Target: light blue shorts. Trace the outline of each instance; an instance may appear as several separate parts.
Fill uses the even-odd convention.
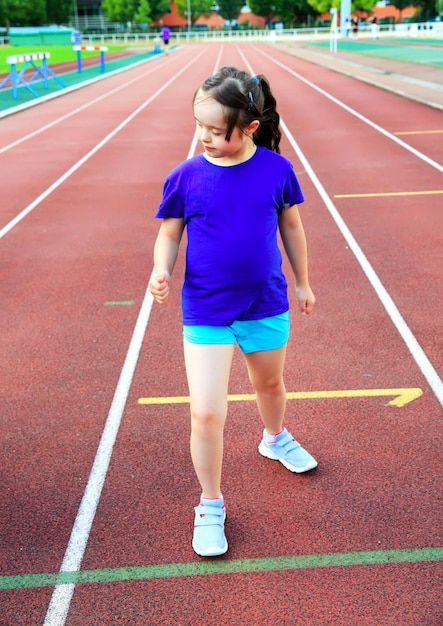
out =
[[[195,344],[233,344],[238,343],[241,350],[246,354],[255,352],[279,349],[288,342],[290,330],[290,318],[289,311],[282,314],[258,320],[236,321],[231,326],[187,325],[183,326],[183,337],[189,342]]]

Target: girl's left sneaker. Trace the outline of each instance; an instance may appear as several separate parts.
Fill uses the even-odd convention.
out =
[[[228,545],[224,531],[224,524],[226,517],[226,511],[222,500],[202,500],[195,510],[194,532],[192,546],[194,550],[198,555],[203,557],[218,556],[226,553],[228,549]]]
[[[281,433],[272,439],[264,429],[263,438],[258,448],[260,454],[270,459],[280,461],[289,471],[297,473],[302,473],[315,468],[318,464],[314,457],[307,452],[293,437],[285,428]]]

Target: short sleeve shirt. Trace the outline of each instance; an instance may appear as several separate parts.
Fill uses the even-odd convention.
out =
[[[254,320],[280,314],[288,310],[287,283],[282,270],[282,258],[277,240],[278,216],[286,208],[304,201],[303,195],[292,165],[286,158],[263,147],[258,147],[253,156],[243,163],[226,167],[209,162],[203,155],[198,155],[182,163],[169,174],[164,184],[163,197],[156,218],[183,218],[187,231],[186,271],[182,294],[183,324],[188,325],[230,325],[236,320]]]

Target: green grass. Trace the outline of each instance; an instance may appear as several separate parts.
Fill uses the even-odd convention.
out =
[[[4,45],[0,47],[0,73],[3,74],[9,73],[10,69],[10,65],[6,63],[7,57],[15,55],[37,52],[49,52],[51,56],[49,60],[50,65],[58,63],[77,61],[77,54],[72,48],[72,46],[14,46]],[[117,46],[108,46],[108,52],[113,52],[120,51],[128,46]],[[99,57],[99,52],[92,52],[82,51],[82,58],[94,56]]]
[[[357,41],[346,39],[340,39],[338,42],[338,51],[351,52],[356,54],[400,61],[406,63],[419,63],[439,67],[443,67],[443,57],[441,48],[429,46],[427,40],[420,40],[420,45],[410,45],[416,41],[408,41],[409,45],[397,44],[398,40],[378,40],[374,42],[362,40]],[[326,48],[329,47],[329,41],[313,42],[309,45]],[[393,45],[394,41],[397,45]]]

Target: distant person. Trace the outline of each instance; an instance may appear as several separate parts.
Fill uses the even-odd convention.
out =
[[[377,39],[378,35],[378,30],[377,19],[375,15],[372,19],[371,26],[371,38],[373,39]]]
[[[352,19],[352,27],[353,39],[356,40],[358,39],[359,22],[358,17],[359,16],[353,16]]]
[[[194,97],[195,131],[205,151],[177,166],[167,177],[161,203],[156,215],[162,222],[154,248],[155,277],[150,281],[150,292],[158,303],[165,304],[169,295],[172,275],[185,227],[187,231],[186,271],[182,294],[182,309],[185,364],[189,388],[191,416],[191,457],[201,489],[199,504],[195,508],[193,550],[202,557],[222,555],[229,549],[224,530],[226,511],[221,489],[224,427],[228,410],[228,385],[235,344],[240,346],[255,393],[263,429],[258,451],[263,456],[279,462],[291,472],[302,473],[316,468],[317,462],[294,438],[284,426],[286,395],[283,376],[286,348],[290,332],[289,301],[277,236],[278,231],[296,281],[295,300],[300,313],[310,314],[316,301],[308,280],[306,240],[297,205],[303,202],[303,194],[291,163],[279,153],[281,134],[275,99],[265,75],[253,76],[232,67],[225,67],[201,85]],[[244,459],[238,459],[237,474]]]
[[[345,22],[345,33],[346,37],[349,37],[351,30],[352,24],[351,19],[352,18],[348,17]]]
[[[162,37],[165,48],[167,48],[169,44],[170,38],[170,29],[167,27],[163,27],[162,30]]]

